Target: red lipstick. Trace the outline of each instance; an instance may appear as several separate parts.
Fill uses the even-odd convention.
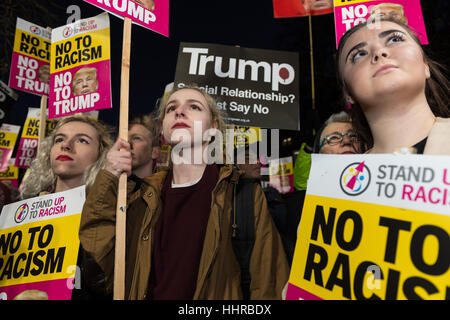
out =
[[[190,126],[182,122],[176,122],[172,127],[172,129],[179,128],[190,128]]]
[[[71,161],[74,160],[70,157],[66,155],[59,155],[56,159],[56,160],[63,161]]]

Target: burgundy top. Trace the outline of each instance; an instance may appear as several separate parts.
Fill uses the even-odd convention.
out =
[[[202,252],[205,233],[209,217],[211,205],[211,195],[219,176],[219,168],[215,165],[207,165],[201,179],[194,185],[186,187],[171,188],[173,173],[170,169],[163,187],[161,199],[163,206],[163,211],[155,227],[153,238],[154,242],[152,256],[152,261],[148,297],[153,300],[192,300],[196,287],[199,264]]]

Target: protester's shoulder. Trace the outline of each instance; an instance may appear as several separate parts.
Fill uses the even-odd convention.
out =
[[[155,187],[161,187],[162,189],[162,186],[169,171],[169,168],[163,167],[165,168],[161,168],[156,172],[152,174],[152,175],[142,179],[143,182],[145,186],[147,186],[151,185]]]
[[[450,118],[448,118],[436,117],[436,123],[439,124],[444,124],[450,126]]]

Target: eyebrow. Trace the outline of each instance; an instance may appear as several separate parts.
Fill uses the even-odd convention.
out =
[[[93,138],[88,135],[84,133],[78,133],[80,134],[76,134],[74,137],[84,136],[85,137],[90,138],[88,139],[93,140]],[[65,137],[63,138],[67,138],[67,135],[63,133],[59,133],[55,134],[54,138],[56,138],[60,136]]]
[[[203,103],[201,101],[194,99],[189,99],[186,101],[190,103],[194,102],[199,103],[201,106],[205,107]],[[174,100],[169,101],[166,105],[166,107],[172,103],[179,103],[179,100],[176,99]]]
[[[386,37],[391,34],[395,32],[399,32],[405,35],[406,35],[406,33],[400,30],[396,29],[391,29],[382,32],[377,36],[381,39]],[[351,52],[367,45],[367,42],[362,42],[351,48],[351,49],[347,54],[345,60],[346,61],[348,60],[348,56],[349,56]]]

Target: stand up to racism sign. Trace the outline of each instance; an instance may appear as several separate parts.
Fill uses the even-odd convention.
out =
[[[79,288],[80,284],[76,278],[74,282],[79,246],[78,234],[82,208],[85,198],[85,185],[67,191],[23,200],[3,207],[0,217],[0,300],[70,300],[74,286]]]
[[[428,299],[437,300],[450,299],[450,160],[449,156],[399,155],[351,155],[345,157],[334,155],[313,155],[306,196],[299,227],[296,247],[288,286],[287,299]]]
[[[194,83],[204,88],[206,92],[216,97],[219,101],[218,105],[227,115],[226,121],[235,125],[294,130],[299,130],[299,98],[298,53],[281,51],[266,50],[213,44],[197,43],[180,43],[175,79],[175,86],[180,87]]]

